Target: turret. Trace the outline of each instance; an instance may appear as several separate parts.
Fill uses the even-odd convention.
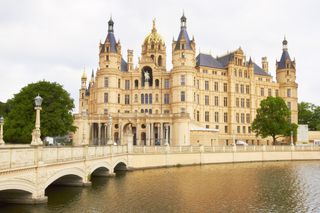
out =
[[[133,50],[129,50],[128,48],[127,53],[127,69],[128,71],[132,71],[133,69]]]
[[[81,79],[81,87],[79,91],[79,112],[83,112],[82,111],[87,109],[87,99],[88,101],[87,92],[86,84],[87,80],[87,76],[85,71],[84,69]]]
[[[268,65],[267,57],[262,57],[262,68],[264,71],[268,73],[269,72]]]
[[[280,95],[286,102],[288,106],[288,107],[291,111],[291,121],[295,123],[297,123],[298,119],[297,114],[297,102],[298,104],[297,95],[297,91],[298,85],[296,82],[296,65],[294,60],[291,60],[288,50],[288,42],[285,37],[282,43],[283,47],[282,55],[280,61],[276,61],[276,77],[277,81],[279,84]]]
[[[172,62],[174,67],[177,66],[183,66],[185,65],[194,67],[196,62],[195,59],[195,44],[194,37],[191,41],[187,32],[187,27],[186,23],[187,19],[183,13],[182,17],[180,19],[181,23],[180,32],[177,40],[176,42],[173,38],[172,49]]]

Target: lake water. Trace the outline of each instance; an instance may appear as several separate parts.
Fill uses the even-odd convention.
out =
[[[48,203],[39,205],[23,205],[3,204],[0,208],[0,212],[21,213],[33,213],[38,212],[45,213],[70,212],[79,213],[86,212],[90,213],[111,212],[194,212],[286,212],[320,212],[320,161],[308,161],[306,162],[282,162],[260,163],[220,164],[212,165],[143,170],[123,173],[119,173],[114,178],[96,177],[92,179],[92,186],[86,187],[73,187],[51,186],[47,189]]]

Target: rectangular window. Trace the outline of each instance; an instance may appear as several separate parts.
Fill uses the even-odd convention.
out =
[[[209,105],[209,96],[207,95],[205,95],[205,105]]]
[[[205,90],[209,90],[209,81],[205,81]]]
[[[125,104],[130,104],[130,96],[129,95],[125,95]]]
[[[236,107],[239,107],[239,98],[236,98]]]
[[[185,91],[181,91],[180,96],[181,102],[185,102]]]
[[[180,78],[180,84],[181,86],[185,86],[186,82],[185,75],[181,75]]]
[[[144,94],[141,94],[141,104],[144,104]]]
[[[235,84],[235,92],[238,93],[239,91],[239,84]]]
[[[268,92],[268,96],[272,96],[272,91],[269,87]]]
[[[250,99],[246,99],[246,107],[249,108],[250,108]]]
[[[130,80],[125,80],[125,90],[129,90],[130,88]]]
[[[228,126],[225,126],[224,130],[225,128],[225,133],[228,133]]]
[[[219,112],[215,112],[214,115],[215,113],[214,120],[215,122],[219,122]]]
[[[246,133],[246,127],[244,125],[243,128],[242,132],[245,133]]]
[[[227,107],[228,105],[228,98],[226,97],[224,97],[224,106]]]
[[[248,112],[246,115],[246,123],[250,123],[250,114]]]
[[[104,79],[104,87],[107,87],[105,88],[109,87],[109,79],[110,78],[106,77]]]
[[[122,80],[118,79],[118,88],[121,88],[121,81]]]
[[[246,94],[249,94],[250,93],[250,89],[249,85],[246,85]]]
[[[240,133],[240,126],[237,126],[237,133]]]
[[[200,113],[201,112],[197,111],[197,121],[200,121]]]
[[[260,95],[263,96],[264,96],[264,88],[261,88]]]
[[[244,98],[241,98],[241,107],[244,108],[245,107],[245,103]]]
[[[215,96],[214,99],[214,105],[217,106],[219,105],[219,100],[218,96]]]
[[[205,122],[209,122],[209,112],[207,111],[205,111]]]
[[[200,101],[200,96],[201,95],[197,94],[197,102],[199,105]]]
[[[291,89],[287,89],[287,97],[291,97]]]
[[[225,83],[223,84],[224,92],[227,92],[227,83]]]
[[[169,89],[170,87],[170,83],[169,79],[165,79],[165,89]]]
[[[239,113],[236,113],[236,122],[239,123]]]
[[[251,133],[251,127],[249,125],[248,129],[248,133]]]
[[[121,102],[121,97],[119,93],[118,95],[118,104],[122,103]]]
[[[228,113],[226,111],[224,114],[224,122],[227,123],[228,121]]]
[[[104,103],[108,103],[108,93],[104,93]]]
[[[241,84],[240,87],[240,92],[243,93],[244,93],[244,85]]]
[[[214,82],[214,91],[218,91],[218,82]]]
[[[170,103],[169,94],[164,94],[164,104],[169,104]]]
[[[245,123],[245,114],[243,113],[241,113],[241,123]]]

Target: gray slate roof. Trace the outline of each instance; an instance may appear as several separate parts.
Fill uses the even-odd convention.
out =
[[[291,60],[289,54],[287,50],[283,50],[283,51],[280,61],[278,62],[277,63],[279,69],[283,69],[286,68],[286,62],[288,59],[291,63]]]
[[[175,48],[175,50],[180,50],[180,43],[183,37],[186,41],[186,44],[185,49],[188,50],[192,50],[190,42],[191,44],[191,42],[188,35],[188,34],[186,30],[186,28],[182,27],[179,34]]]
[[[196,57],[196,66],[201,66],[217,68],[223,68],[223,67],[220,62],[210,55],[201,53]]]
[[[121,65],[120,70],[126,72],[128,71],[127,67],[127,63],[122,57],[121,59]]]
[[[222,69],[226,67],[231,59],[233,59],[233,53],[231,53],[222,57],[218,58],[214,58],[213,56],[206,54],[200,53],[196,58],[196,66],[202,66],[214,68],[218,68]],[[254,67],[254,74],[259,75],[269,76],[271,75],[266,72],[259,66],[255,63],[253,63]],[[248,64],[249,62],[245,63]]]

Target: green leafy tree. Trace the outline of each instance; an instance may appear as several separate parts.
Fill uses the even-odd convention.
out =
[[[298,104],[298,123],[301,124],[307,124],[310,130],[317,131],[315,130],[320,130],[320,106],[317,106],[311,103],[303,102],[302,102]]]
[[[278,97],[269,97],[261,102],[260,106],[257,110],[257,114],[255,119],[252,124],[252,130],[257,134],[255,135],[260,136],[263,138],[270,136],[273,138],[273,144],[275,144],[277,138],[284,136],[290,136],[292,130],[296,135],[297,125],[290,122],[290,118],[291,114],[285,102],[282,98]]]
[[[34,98],[39,94],[43,99],[41,115],[41,135],[42,139],[48,136],[62,136],[75,131],[76,127],[73,124],[72,110],[74,107],[73,99],[71,99],[69,93],[64,90],[62,86],[57,83],[53,83],[45,81],[41,81],[39,82],[30,84],[23,88],[19,93],[14,95],[14,98],[9,101],[10,109],[9,113],[5,118],[4,133],[5,141],[12,143],[30,143],[32,138],[31,135],[35,125],[35,121]]]

